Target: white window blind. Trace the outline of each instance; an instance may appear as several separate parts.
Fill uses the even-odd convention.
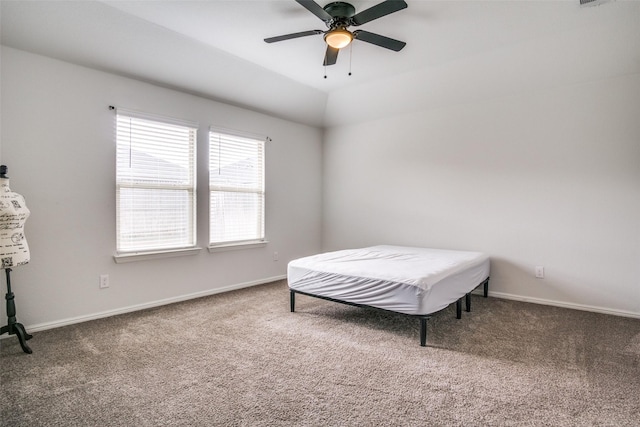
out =
[[[245,136],[211,128],[209,137],[210,213],[210,246],[262,242],[265,238],[264,146],[266,138]]]
[[[116,175],[117,187],[117,249],[119,253],[169,250],[194,247],[196,243],[195,223],[196,201],[195,195],[196,179],[195,171],[197,124],[130,111],[118,109],[116,137],[117,143]]]

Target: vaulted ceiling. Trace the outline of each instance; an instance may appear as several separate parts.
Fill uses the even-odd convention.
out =
[[[324,127],[374,119],[388,115],[500,97],[625,74],[640,72],[640,2],[631,0],[605,1],[589,7],[579,6],[579,0],[534,1],[506,0],[439,1],[407,0],[408,8],[362,25],[362,29],[407,42],[406,48],[397,53],[358,40],[340,52],[336,66],[322,67],[325,46],[322,34],[269,44],[263,38],[315,29],[326,30],[324,23],[294,0],[132,1],[87,1],[1,1],[2,44],[7,46],[146,81],[310,125]],[[358,13],[382,1],[350,0]]]

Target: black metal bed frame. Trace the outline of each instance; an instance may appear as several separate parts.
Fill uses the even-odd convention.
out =
[[[423,315],[407,314],[363,304],[359,304],[323,296],[292,289],[290,287],[290,311],[295,313],[295,295],[296,293],[312,297],[343,304],[358,307],[391,312],[417,318],[420,320],[420,346],[426,346],[427,330],[427,321],[434,313],[427,314]],[[470,292],[464,295],[465,301],[466,311],[471,312],[471,292],[481,286],[483,286],[483,294],[484,298],[488,298],[488,291],[489,277],[488,277],[478,285]],[[462,312],[462,297],[456,301],[456,318],[460,320]]]

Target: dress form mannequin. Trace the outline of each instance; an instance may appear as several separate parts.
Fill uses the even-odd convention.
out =
[[[25,264],[29,262],[30,256],[28,245],[24,235],[24,225],[30,213],[22,196],[16,193],[12,192],[9,186],[9,179],[6,175],[6,166],[0,173],[0,260],[2,269],[8,268]]]
[[[17,335],[24,353],[33,353],[25,342],[33,336],[28,334],[22,324],[17,322],[14,298],[11,288],[10,277],[11,267],[27,264],[30,259],[30,252],[24,234],[24,225],[30,213],[22,196],[11,191],[9,187],[9,179],[6,173],[8,168],[2,164],[0,168],[0,268],[5,269],[7,284],[6,304],[8,321],[8,325],[1,328],[0,335],[5,333]]]

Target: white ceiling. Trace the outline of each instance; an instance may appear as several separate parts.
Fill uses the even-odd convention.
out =
[[[395,52],[356,40],[352,48],[341,51],[336,66],[322,67],[325,46],[321,34],[267,45],[263,38],[313,29],[326,30],[324,23],[293,0],[133,1],[1,1],[2,44],[83,65],[140,79],[315,126],[330,126],[356,120],[371,120],[390,112],[401,113],[482,98],[507,96],[517,92],[574,83],[640,71],[640,1],[629,0],[608,1],[597,6],[579,7],[579,0],[501,0],[449,1],[407,0],[408,8],[357,27],[407,42],[403,51]],[[375,5],[382,0],[350,0],[358,12]]]

